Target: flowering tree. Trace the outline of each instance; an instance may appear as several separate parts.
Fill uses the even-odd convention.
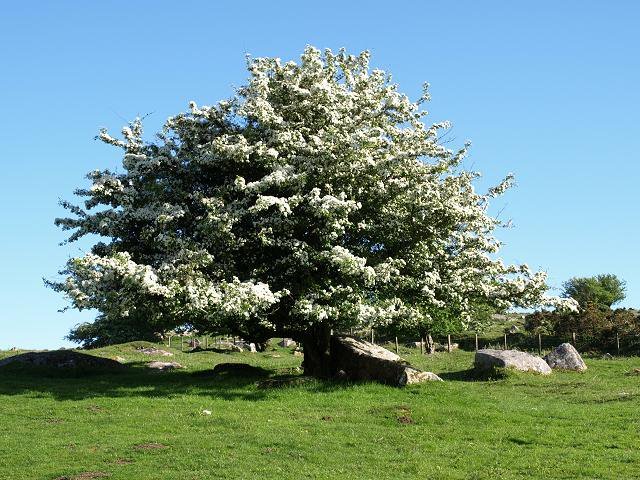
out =
[[[474,301],[497,306],[570,305],[572,301],[545,296],[545,273],[532,271],[525,265],[505,265],[496,257],[500,244],[492,234],[502,224],[487,213],[489,200],[505,191],[513,183],[510,176],[483,195],[474,191],[473,180],[479,175],[459,168],[469,145],[452,152],[437,141],[449,123],[425,125],[421,106],[429,97],[427,91],[415,103],[402,94],[384,71],[370,69],[368,52],[356,56],[306,47],[299,64],[266,57],[248,60],[249,80],[232,98],[211,106],[190,105],[190,111],[169,118],[154,142],[144,140],[140,119],[123,129],[122,140],[101,131],[99,139],[123,150],[123,173],[96,171],[88,174],[93,186],[75,193],[87,198],[82,207],[64,203],[73,215],[56,221],[62,228],[73,230],[70,241],[92,233],[104,238],[85,256],[68,260],[64,279],[51,285],[67,295],[75,309],[97,308],[102,322],[145,321],[159,331],[186,323],[205,332],[223,329],[252,339],[286,335],[303,340],[307,374],[328,375],[330,330],[379,325],[425,325],[442,316],[465,324]]]

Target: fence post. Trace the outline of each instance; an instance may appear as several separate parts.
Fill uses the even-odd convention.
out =
[[[451,336],[449,335],[447,335],[447,349],[448,353],[451,353]]]
[[[420,337],[420,354],[422,355],[424,353],[423,348],[423,339],[424,338]]]
[[[618,356],[620,352],[620,343],[619,334],[620,333],[616,332],[616,337],[617,351]]]
[[[574,332],[572,332],[572,342],[575,349],[576,346],[576,333]]]
[[[375,329],[371,328],[371,342],[373,345],[374,341],[374,330]]]
[[[206,336],[204,337],[205,345],[205,349],[208,349],[208,336]]]
[[[542,334],[538,333],[538,350],[540,357],[542,354],[542,346],[541,335]]]
[[[181,351],[184,351],[184,336],[179,337],[181,338]]]
[[[169,336],[168,343],[168,347],[171,348],[171,340],[172,336],[170,334]]]
[[[398,338],[396,335],[395,340],[395,346],[396,354],[400,353],[399,352]]]
[[[507,350],[507,335],[505,332],[504,337],[504,350]]]
[[[479,334],[475,333],[475,351],[477,352],[479,350],[478,341],[478,335]]]

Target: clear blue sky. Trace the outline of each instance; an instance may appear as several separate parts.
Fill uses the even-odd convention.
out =
[[[0,347],[51,348],[67,344],[62,339],[72,325],[92,317],[92,313],[58,312],[65,300],[43,286],[42,277],[53,277],[69,256],[81,253],[87,244],[58,245],[66,236],[52,225],[55,217],[63,214],[57,199],[70,198],[88,170],[119,165],[117,151],[92,140],[102,125],[117,133],[123,124],[140,114],[149,114],[147,132],[154,132],[166,117],[186,109],[189,99],[205,105],[226,97],[246,79],[244,54],[296,59],[306,44],[353,51],[372,50],[372,65],[389,70],[404,91],[416,98],[424,81],[432,83],[432,121],[451,119],[456,142],[473,141],[468,165],[483,172],[485,185],[499,180],[508,171],[516,174],[518,186],[494,205],[503,218],[512,218],[516,227],[498,234],[505,241],[504,258],[548,270],[552,287],[569,277],[611,272],[628,281],[628,298],[623,305],[640,306],[640,259],[637,248],[640,231],[638,204],[640,117],[640,2],[630,1],[443,2],[371,1],[363,2],[328,1],[316,2],[130,2],[4,2],[0,19],[0,224]]]

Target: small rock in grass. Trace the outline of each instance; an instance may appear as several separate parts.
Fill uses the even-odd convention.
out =
[[[137,349],[138,352],[147,355],[154,355],[169,356],[173,356],[173,353],[161,349],[153,348],[141,348]]]
[[[244,352],[244,349],[239,345],[233,343],[227,342],[220,345],[234,352],[240,353]]]
[[[430,372],[421,371],[411,367],[407,367],[405,370],[406,380],[404,383],[406,385],[425,382],[426,381],[438,381],[443,382],[443,379],[434,373]]]
[[[257,353],[257,351],[255,343],[251,342],[250,343],[246,342],[241,342],[234,344],[230,344],[229,348],[233,349],[232,345],[235,345],[235,347],[240,347],[241,351],[245,351],[245,350],[251,353]],[[234,351],[240,351],[235,349],[234,349]]]
[[[445,344],[436,344],[435,346],[435,350],[439,352],[447,352],[449,351],[449,347]],[[459,344],[457,343],[451,343],[450,348],[451,351],[458,350],[459,348]]]
[[[183,366],[176,362],[165,362],[155,361],[147,364],[148,368],[164,371],[183,368]]]
[[[208,410],[202,410],[202,414],[205,415],[211,415],[212,413],[212,411]]]

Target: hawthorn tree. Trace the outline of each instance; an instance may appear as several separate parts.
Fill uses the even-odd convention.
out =
[[[145,140],[140,119],[123,129],[120,140],[101,130],[99,139],[123,150],[123,172],[91,171],[91,188],[75,191],[86,199],[83,207],[63,202],[72,215],[55,221],[62,228],[72,230],[70,242],[90,233],[103,238],[86,255],[69,260],[64,271],[65,278],[50,285],[67,295],[73,307],[98,309],[101,325],[144,322],[159,331],[186,324],[203,331],[225,330],[254,340],[286,335],[303,341],[305,372],[320,376],[330,375],[330,332],[389,324],[429,327],[440,318],[466,325],[473,304],[493,305],[497,308],[540,305],[573,306],[572,300],[545,296],[545,272],[533,272],[525,265],[506,265],[496,256],[501,244],[492,234],[502,223],[488,214],[488,202],[512,185],[511,175],[482,195],[474,190],[473,182],[479,174],[461,169],[468,145],[453,152],[438,141],[449,123],[425,124],[422,104],[430,98],[427,91],[415,102],[400,92],[387,73],[369,67],[369,52],[355,56],[307,47],[298,63],[274,58],[248,59],[249,81],[231,98],[208,107],[190,103],[190,111],[171,117],[153,141]]]

